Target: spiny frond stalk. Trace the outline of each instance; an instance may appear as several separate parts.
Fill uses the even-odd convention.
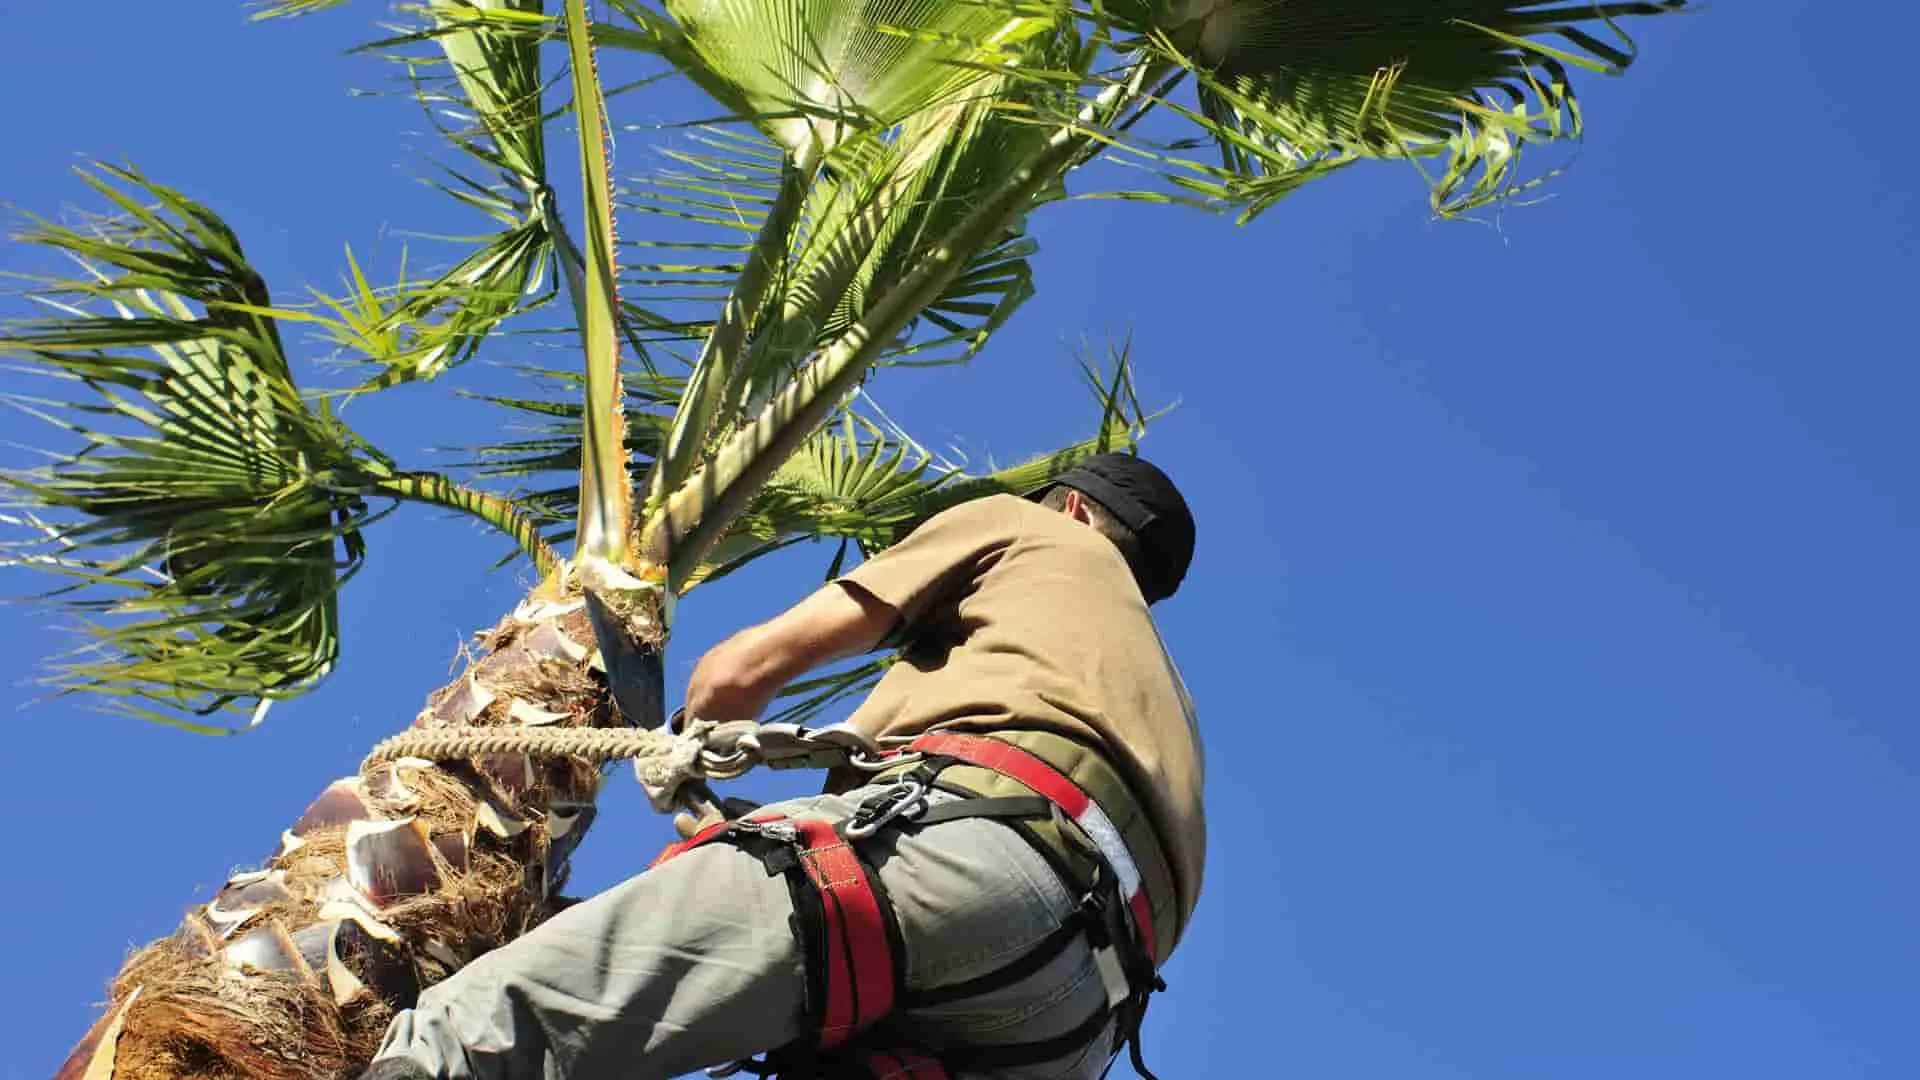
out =
[[[610,167],[605,103],[600,91],[585,0],[567,0],[565,21],[571,64],[587,223],[581,331],[585,354],[584,456],[577,533],[580,552],[624,566],[632,503],[624,445],[624,424],[617,317],[620,307],[617,286],[615,226],[612,213]]]
[[[740,370],[747,333],[776,278],[776,267],[783,265],[815,170],[812,153],[801,153],[784,166],[779,189],[750,252],[693,369],[672,426],[664,453],[656,459],[648,479],[645,506],[654,506],[664,492],[676,489],[685,481],[709,443],[712,424]]]
[[[371,490],[402,500],[447,508],[472,516],[508,535],[533,562],[543,578],[558,568],[562,560],[542,538],[539,521],[526,513],[513,500],[463,485],[442,474],[430,472],[402,472],[376,478],[370,486]]]

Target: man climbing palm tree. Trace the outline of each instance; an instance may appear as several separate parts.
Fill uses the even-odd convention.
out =
[[[960,504],[772,620],[739,633],[702,657],[688,684],[687,713],[716,721],[757,717],[784,683],[829,661],[897,643],[903,654],[849,723],[882,751],[852,758],[822,796],[778,804],[701,830],[642,874],[567,911],[432,988],[394,1021],[368,1078],[668,1077],[765,1053],[778,1075],[1097,1077],[1136,1031],[1141,1011],[1197,900],[1205,858],[1201,752],[1191,706],[1147,609],[1178,589],[1191,560],[1196,529],[1186,502],[1163,472],[1136,457],[1107,453],[1087,460],[1029,501],[1002,494]]]

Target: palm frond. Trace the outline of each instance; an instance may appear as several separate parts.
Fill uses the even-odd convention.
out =
[[[1038,489],[1089,455],[1135,446],[1151,420],[1141,409],[1133,388],[1131,352],[1122,346],[1111,353],[1107,373],[1088,360],[1082,368],[1099,410],[1099,421],[1092,436],[1008,466],[971,474],[962,464],[940,460],[892,422],[844,410],[838,424],[818,431],[777,473],[744,517],[747,528],[770,534],[853,539],[866,555],[893,545],[933,515],[960,503],[995,493],[1024,494]]]
[[[508,426],[519,436],[492,443],[455,448],[462,456],[453,467],[467,474],[484,479],[517,481],[524,486],[512,494],[516,506],[539,524],[544,541],[555,546],[575,537],[574,521],[579,505],[579,478],[582,461],[582,375],[577,372],[528,367],[522,373],[558,391],[548,396],[514,397],[461,391],[461,396],[498,406],[515,418]],[[637,468],[646,468],[665,441],[672,406],[681,396],[684,380],[658,373],[639,372],[624,380],[626,429],[625,452]]]
[[[1570,76],[1572,68],[1617,75],[1631,64],[1635,50],[1618,21],[1681,10],[1687,0],[1661,0],[1559,5],[1531,0],[1440,0],[1415,6],[1309,0],[1234,0],[1196,6],[1167,0],[1123,0],[1104,9],[1123,29],[1139,33],[1135,46],[1162,53],[1191,72],[1198,86],[1199,108],[1179,110],[1218,146],[1222,164],[1184,187],[1225,198],[1255,214],[1301,183],[1356,160],[1444,158],[1445,166],[1430,178],[1434,211],[1451,217],[1531,189],[1547,177],[1527,178],[1518,167],[1523,148],[1579,138],[1582,119]],[[1589,28],[1602,28],[1617,39],[1606,42]]]
[[[684,396],[675,413],[669,439],[647,480],[647,503],[654,504],[662,494],[681,485],[710,445],[730,393],[740,376],[748,335],[785,270],[792,235],[799,221],[813,175],[810,153],[781,163],[781,171],[754,242],[735,273],[716,320],[691,371]],[[687,267],[680,271],[715,273],[715,268]]]
[[[550,31],[550,22],[541,12],[542,0],[429,0],[428,9],[434,24],[431,33],[443,52],[477,120],[479,132],[457,134],[455,142],[469,153],[530,184],[543,183],[546,175],[540,44]]]
[[[787,702],[767,715],[764,722],[803,724],[809,723],[834,705],[853,697],[866,694],[898,659],[896,655],[889,654],[862,660],[823,675],[796,681],[782,688],[776,700]]]
[[[429,185],[485,216],[497,232],[454,239],[464,250],[449,267],[427,276],[409,277],[403,254],[399,278],[393,285],[373,287],[357,262],[350,261],[351,276],[342,296],[318,295],[309,317],[346,357],[376,368],[355,392],[365,392],[438,377],[470,359],[507,318],[542,307],[556,295],[551,266],[561,222],[547,182],[539,47],[553,29],[538,0],[430,0],[415,10],[422,22],[411,30],[357,48],[381,55],[403,69],[408,89],[438,133],[469,160],[466,164],[441,166]]]
[[[1143,92],[1159,65],[1143,63],[1126,79],[1083,103],[1071,123],[1048,127],[1025,158],[1003,168],[1008,182],[955,200],[953,225],[919,245],[920,254],[892,285],[872,297],[856,319],[786,379],[768,378],[753,393],[741,418],[687,482],[648,508],[641,541],[651,560],[667,564],[670,589],[676,590],[779,466],[899,342],[900,336],[927,306],[940,298],[980,252],[1002,242],[1044,191],[1052,188],[1092,141],[1084,127],[1104,122]],[[968,130],[968,116],[991,101],[942,107],[922,146],[936,149],[955,132]],[[783,366],[787,358],[777,351],[772,360]]]
[[[1047,130],[1009,118],[1024,104],[1024,86],[1004,87],[994,75],[973,83],[980,96],[917,114],[886,139],[843,144],[811,189],[782,289],[753,330],[751,347],[730,393],[730,421],[752,415],[795,375],[809,354],[838,340],[930,258],[958,225],[982,200],[1014,183],[1048,138]],[[1024,234],[1024,214],[1011,216],[994,239],[965,251],[963,264],[910,320],[880,344],[875,364],[940,355],[936,351],[957,345],[961,360],[975,351],[1034,293],[1029,261],[1038,246]],[[1057,196],[1058,185],[1049,184],[1027,202],[1027,211]]]
[[[263,0],[253,5],[256,9],[250,16],[250,20],[257,21],[275,18],[296,17],[312,14],[344,4],[349,0]]]
[[[123,212],[83,229],[43,223],[18,238],[71,256],[85,277],[42,280],[35,297],[59,316],[21,323],[0,340],[0,350],[61,381],[57,399],[11,402],[77,437],[81,451],[0,477],[18,503],[14,519],[31,527],[9,560],[60,575],[66,606],[85,620],[86,641],[53,678],[61,690],[98,690],[129,711],[155,716],[154,705],[201,715],[300,692],[331,669],[339,651],[335,593],[365,555],[360,532],[372,516],[363,497],[335,483],[343,475],[359,476],[366,446],[325,409],[309,410],[294,385],[265,284],[248,264],[237,238],[211,211],[129,169],[105,166],[82,177]]]
[[[980,96],[954,103],[941,112],[923,114],[904,126],[897,143],[918,182],[913,195],[887,223],[824,326],[823,343],[862,317],[872,302],[898,285],[986,194],[1010,185],[1043,148],[1052,131],[1031,121],[1033,116],[1067,110],[1073,96],[1057,85],[992,74],[973,84]],[[1029,259],[1037,252],[1037,243],[1025,234],[1025,217],[1065,193],[1062,184],[1049,177],[993,241],[980,247],[919,317],[934,333],[929,339],[910,328],[893,355],[921,354],[956,343],[970,356],[1035,292]],[[1071,24],[1063,24],[1061,33],[1030,39],[1035,63],[1054,62],[1081,54]]]
[[[821,156],[857,133],[883,130],[930,106],[964,92],[979,73],[969,64],[1001,61],[1052,20],[1026,6],[978,0],[931,4],[921,0],[804,0],[781,4],[716,3],[709,0],[667,0],[665,18],[630,0],[612,0],[631,27],[607,28],[607,41],[661,56],[738,118],[755,122],[791,154]]]
[[[428,280],[408,280],[403,263],[400,280],[390,286],[373,287],[355,264],[347,292],[338,296],[315,292],[315,305],[307,309],[304,318],[319,325],[321,334],[353,358],[378,369],[351,392],[365,393],[413,382],[433,380],[471,359],[506,319],[542,307],[555,296],[549,274],[552,246],[544,211],[503,198],[500,207],[525,216],[520,222],[479,241],[479,247],[439,276]]]
[[[79,277],[39,277],[30,297],[53,314],[9,326],[0,349],[55,386],[46,396],[14,395],[6,404],[61,431],[79,449],[47,454],[44,464],[0,474],[9,496],[3,563],[52,575],[59,583],[44,596],[78,618],[81,644],[52,671],[51,682],[61,692],[91,691],[123,711],[176,724],[178,712],[204,716],[298,695],[330,672],[340,653],[335,597],[365,558],[364,528],[400,502],[429,503],[470,515],[512,536],[537,564],[553,562],[533,520],[513,501],[431,473],[405,471],[297,388],[276,322],[292,315],[278,308],[230,229],[211,210],[127,167],[80,174],[120,212],[73,227],[40,221],[16,239],[54,250],[80,268]],[[187,721],[197,731],[229,730]]]

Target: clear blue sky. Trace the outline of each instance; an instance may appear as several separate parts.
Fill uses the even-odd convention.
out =
[[[1173,209],[1081,202],[1038,216],[1040,295],[972,369],[882,379],[879,398],[929,441],[1012,458],[1087,431],[1070,347],[1131,330],[1148,404],[1182,403],[1147,446],[1189,488],[1202,528],[1196,571],[1161,616],[1203,713],[1211,759],[1212,867],[1197,922],[1149,1024],[1147,1050],[1162,1075],[1455,1080],[1920,1076],[1920,884],[1911,837],[1920,809],[1915,646],[1920,367],[1909,328],[1919,271],[1907,78],[1875,40],[1912,41],[1920,28],[1908,4],[1838,12],[1791,0],[1752,0],[1637,26],[1645,59],[1625,81],[1587,83],[1588,144],[1551,203],[1508,214],[1502,230],[1429,222],[1418,178],[1395,168],[1349,175],[1309,190],[1246,229]],[[464,523],[415,512],[376,528],[371,565],[345,596],[347,656],[337,677],[245,739],[212,740],[54,704],[11,714],[0,808],[14,845],[4,867],[6,1077],[46,1077],[78,1036],[127,948],[162,933],[235,866],[264,858],[284,824],[442,681],[460,634],[490,623],[517,597],[517,575],[481,572],[500,545]],[[385,10],[367,2],[304,24],[246,27],[236,3],[124,3],[8,5],[0,196],[44,213],[80,192],[65,170],[80,155],[126,158],[224,212],[282,297],[337,280],[343,241],[365,250],[383,229],[466,227],[412,177],[418,117],[404,102],[348,96],[382,72],[341,55]],[[826,560],[810,550],[720,584],[687,603],[670,668],[677,687],[704,644],[800,595]],[[639,867],[668,836],[620,774],[581,861],[576,888],[602,886]],[[361,409],[356,421],[399,453],[470,440],[486,413],[425,411],[417,393]],[[0,607],[0,681],[18,690],[53,643],[43,621]],[[36,583],[7,572],[0,589],[15,596]]]

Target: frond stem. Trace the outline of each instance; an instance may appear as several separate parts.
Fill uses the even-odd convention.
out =
[[[374,479],[371,490],[403,501],[427,504],[454,510],[475,517],[509,536],[534,563],[543,578],[560,566],[561,558],[543,539],[537,522],[521,511],[512,500],[464,485],[442,474],[430,472],[398,472]]]
[[[654,506],[664,492],[676,489],[693,470],[707,444],[713,419],[739,372],[747,334],[776,278],[775,267],[783,261],[806,199],[816,167],[811,153],[802,152],[785,162],[780,187],[748,257],[692,371],[665,448],[656,460],[649,476],[644,507]]]
[[[590,37],[585,0],[566,0],[565,23],[574,88],[573,107],[578,126],[588,243],[581,296],[580,334],[585,348],[582,474],[577,528],[578,552],[625,566],[632,511],[632,493],[624,441],[626,427],[618,341],[617,240],[611,207],[611,185],[606,112]]]

